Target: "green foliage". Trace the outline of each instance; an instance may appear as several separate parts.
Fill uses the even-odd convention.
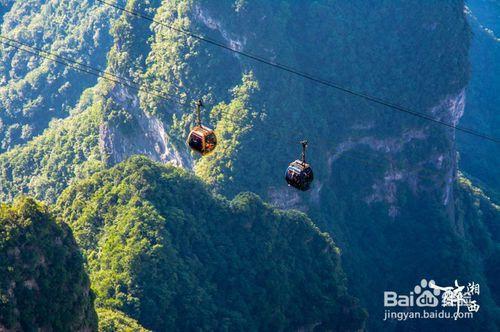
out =
[[[61,196],[57,204],[62,218],[68,222],[85,253],[98,306],[118,310],[135,319],[144,327],[154,330],[288,330],[320,323],[321,327],[344,331],[360,329],[366,315],[346,293],[344,276],[340,268],[339,253],[329,236],[320,232],[306,216],[297,212],[282,212],[269,207],[253,194],[241,194],[231,201],[213,196],[201,182],[182,170],[157,164],[144,157],[133,157],[128,161],[72,185]]]
[[[15,149],[7,153],[0,155],[0,194],[3,200],[11,200],[18,195],[28,192],[39,200],[54,201],[58,195],[72,180],[85,177],[104,166],[104,161],[99,148],[99,130],[102,119],[99,103],[95,105],[86,111],[64,120],[57,120],[52,122],[50,127],[43,135],[38,137],[26,145]]]
[[[42,329],[60,331],[97,330],[97,319],[93,306],[94,297],[90,289],[89,281],[83,267],[83,260],[69,228],[64,224],[59,223],[48,213],[47,208],[30,199],[20,197],[12,206],[4,205],[0,206],[0,330],[31,331]]]
[[[257,118],[258,114],[250,104],[250,100],[254,91],[258,89],[258,85],[255,81],[253,75],[244,75],[242,85],[233,89],[233,98],[229,106],[224,103],[218,105],[210,112],[213,119],[218,120],[215,130],[218,137],[219,143],[216,150],[210,155],[204,158],[200,159],[195,168],[196,174],[209,184],[217,186],[219,192],[229,191],[233,185],[233,176],[235,169],[243,167],[239,163],[240,159],[239,156],[245,152],[240,150],[249,146],[254,139],[249,134],[253,126],[253,121]],[[254,164],[250,164],[244,165],[251,169],[258,166],[259,162],[257,159]],[[246,174],[250,179],[253,174],[246,172]]]
[[[99,319],[99,332],[148,332],[148,330],[139,325],[139,323],[133,319],[118,311],[111,310],[107,309],[99,308],[97,312]]]

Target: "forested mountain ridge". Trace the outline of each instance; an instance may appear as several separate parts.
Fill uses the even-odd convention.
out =
[[[243,330],[247,331],[268,330],[279,331],[315,328],[339,331],[354,331],[363,329],[365,314],[354,299],[346,293],[345,278],[340,266],[339,252],[328,235],[322,232],[302,213],[279,211],[268,206],[253,194],[241,194],[231,201],[213,195],[203,183],[186,172],[157,164],[144,157],[135,157],[112,168],[73,185],[62,194],[57,204],[60,217],[70,225],[88,261],[88,268],[97,297],[95,305],[124,312],[145,327],[157,331],[220,330]]]
[[[498,259],[498,207],[487,199],[476,199],[472,185],[458,182],[454,132],[308,83],[159,26],[111,11],[105,11],[111,28],[106,70],[140,81],[147,90],[157,89],[176,96],[175,103],[101,80],[83,94],[71,117],[55,122],[39,137],[0,156],[0,186],[2,198],[10,200],[21,192],[53,203],[69,184],[139,153],[156,160],[192,169],[217,192],[232,197],[243,191],[251,190],[279,207],[303,209],[324,230],[328,231],[342,250],[350,288],[369,308],[374,329],[400,329],[400,325],[380,325],[380,302],[383,291],[388,289],[407,290],[424,276],[451,283],[455,280],[482,280],[485,305],[479,318],[463,328],[479,330],[482,323],[493,329],[498,290],[495,286],[498,274],[494,267]],[[152,15],[158,20],[221,40],[238,49],[251,51],[362,91],[370,92],[450,123],[457,124],[464,111],[467,84],[470,31],[465,18],[462,1],[379,1],[375,7],[362,0],[345,2],[329,1],[157,1],[146,2],[126,1],[128,8]],[[213,155],[199,159],[187,151],[184,140],[193,118],[191,107],[178,105],[202,97],[208,107],[203,120],[215,128],[221,139],[219,147]],[[311,193],[303,194],[288,190],[282,180],[284,167],[299,154],[298,140],[306,137],[311,141],[309,157],[315,168],[316,182]],[[38,1],[55,5],[59,1]],[[416,326],[423,329],[434,322]]]

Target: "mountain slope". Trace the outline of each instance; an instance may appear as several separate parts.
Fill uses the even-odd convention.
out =
[[[105,159],[101,153],[99,142],[99,130],[103,117],[98,106],[89,107],[83,112],[67,119],[54,121],[44,134],[31,141],[26,145],[0,155],[0,193],[4,200],[11,200],[19,194],[28,194],[42,200],[53,202],[56,198],[73,179],[83,178],[95,171],[101,169],[105,166]]]
[[[66,117],[74,107],[83,91],[96,83],[96,77],[91,75],[82,76],[77,72],[47,59],[40,58],[1,43],[0,67],[0,152],[6,151],[17,145],[28,141],[41,133],[52,119]],[[19,41],[33,47],[99,68],[105,68],[106,56],[112,41],[109,32],[116,15],[107,8],[97,6],[93,1],[51,0],[31,0],[29,1],[9,1],[5,2],[7,12],[2,15],[0,30],[3,36]],[[18,47],[22,45],[3,39],[1,41]]]
[[[65,191],[58,202],[61,217],[69,223],[87,258],[93,287],[97,293],[97,306],[117,309],[138,320],[141,325],[152,330],[286,330],[316,326],[339,331],[358,330],[363,326],[364,313],[346,292],[344,275],[341,270],[338,251],[327,234],[321,233],[302,213],[277,211],[266,205],[254,194],[243,194],[231,201],[212,195],[202,183],[181,170],[156,164],[143,157],[135,157],[114,167],[75,184]]]
[[[55,222],[52,216],[48,213],[46,208],[29,199],[20,198],[11,206],[1,205],[0,213],[0,331],[95,331],[97,327],[97,319],[93,306],[93,295],[90,290],[89,280],[83,268],[83,260],[77,246],[67,225]]]

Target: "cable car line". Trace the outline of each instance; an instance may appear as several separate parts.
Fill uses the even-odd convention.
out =
[[[495,143],[500,145],[500,139],[499,139],[469,128],[455,125],[451,123],[435,118],[424,113],[412,110],[392,102],[351,89],[334,82],[313,76],[313,75],[294,68],[265,58],[261,56],[239,50],[224,43],[211,38],[202,36],[194,33],[186,29],[178,28],[157,20],[149,16],[103,0],[97,0],[95,1],[124,12],[133,16],[144,19],[151,22],[168,28],[172,30],[189,36],[196,39],[221,48],[261,63],[274,67],[292,74],[323,85],[339,90],[343,92],[369,101],[378,104],[385,106],[394,111],[408,114],[412,116],[454,129]]]
[[[138,86],[133,86],[127,83],[124,83],[118,80],[108,78],[93,72],[88,71],[84,69],[74,66],[62,61],[45,56],[34,51],[27,50],[9,43],[0,41],[4,45],[15,48],[24,52],[47,59],[70,68],[102,78],[106,80],[126,86],[136,90],[141,91],[146,93],[177,104],[184,107],[187,104],[173,100],[162,95],[157,95],[145,90],[136,84]],[[381,163],[377,163],[369,161],[366,159],[349,155],[344,155],[344,157],[358,162],[362,162],[367,165],[382,165]],[[24,46],[33,49],[37,49],[26,44],[16,41],[18,40],[13,39],[0,35],[0,38],[7,40],[11,42],[17,42]],[[42,51],[44,52],[58,58],[80,65],[80,63],[76,61],[65,58],[46,51]],[[84,66],[88,68],[97,72],[104,72],[102,71],[87,65]],[[116,77],[120,77],[119,76],[106,72],[105,73]],[[189,146],[189,140],[188,143]]]
[[[140,86],[141,85],[130,80],[119,76],[93,67],[74,60],[57,55],[26,44],[17,40],[0,35],[0,38],[9,41],[9,42],[0,41],[3,44],[17,49],[36,56],[50,60],[67,67],[98,77],[133,89],[137,91],[143,92],[148,94],[179,105],[183,107],[187,105],[174,99],[173,95],[166,94],[162,92],[158,93],[153,93]],[[11,41],[33,50],[28,50],[10,43]],[[51,55],[49,56],[43,55],[41,52]],[[107,77],[106,74],[115,78],[115,79]],[[128,81],[123,83],[122,79]],[[56,59],[49,57],[51,56],[55,57]],[[83,68],[88,68],[88,70]]]
[[[137,86],[132,86],[127,83],[116,81],[121,77],[114,74],[94,68],[94,67],[51,53],[28,45],[11,38],[0,35],[0,38],[13,42],[19,43],[25,47],[29,48],[49,54],[57,58],[79,65],[83,66],[91,70],[116,77],[117,80],[111,79],[97,74],[71,65],[65,62],[54,59],[43,55],[36,52],[27,50],[5,42],[0,42],[5,45],[12,47],[31,54],[37,56],[44,58],[73,69],[99,77],[112,82],[120,84],[157,97],[177,104],[184,107],[188,103],[182,103],[168,98],[164,95],[157,95],[145,90],[140,85],[129,80],[124,79]],[[365,159],[348,155],[344,155],[344,157],[355,161],[362,162],[368,165],[382,165],[378,163],[369,162]],[[196,120],[197,127],[201,120],[197,115]],[[204,107],[203,103],[200,107]],[[209,127],[208,130],[213,131]],[[212,152],[213,147],[209,152]]]
[[[88,65],[51,53],[18,41],[17,40],[0,35],[0,38],[12,42],[19,43],[25,47],[49,54],[57,58],[64,60],[62,61],[45,56],[34,51],[27,50],[9,43],[0,41],[4,45],[15,48],[24,52],[53,61],[64,66],[69,67],[81,72],[93,75],[118,84],[124,85],[133,89],[147,93],[177,104],[181,106],[186,106],[186,103],[181,103],[161,95],[156,95],[146,91],[135,83],[134,84],[138,86],[133,86],[127,83],[122,82],[118,80],[119,76],[100,70]],[[376,163],[368,162],[362,158],[346,155],[343,157],[353,160],[362,162],[368,165],[373,165]],[[96,72],[93,72],[63,62],[66,61],[86,67]],[[113,76],[117,78],[117,80],[108,78],[98,74],[94,73],[98,72]],[[196,125],[200,127],[201,118],[198,114],[199,110],[197,109]],[[210,148],[210,153],[216,147]],[[200,101],[198,101],[197,106],[199,105]],[[202,103],[200,106],[205,107]],[[207,128],[208,130],[212,131],[211,129]]]
[[[7,41],[0,41],[0,43],[5,45],[33,55],[39,57],[43,58],[73,69],[102,78],[109,81],[152,95],[177,104],[181,106],[187,105],[167,97],[163,94],[155,94],[147,91],[138,84],[130,80],[106,71],[101,70],[77,61],[63,57],[53,53],[45,51],[39,48],[33,47],[25,43],[0,35],[0,38]],[[203,125],[201,118],[201,108],[204,106],[201,100],[198,100],[196,104],[196,126],[191,131],[188,137],[187,142],[188,146],[193,150],[200,153],[202,155],[206,155],[214,150],[217,144],[217,139],[213,130]],[[115,79],[107,77],[106,75],[115,77]],[[23,47],[11,44],[17,43]],[[42,54],[43,53],[51,55],[52,57]],[[122,80],[128,81],[123,82]],[[88,68],[88,70],[83,68]]]
[[[33,55],[53,61],[64,66],[72,68],[78,71],[102,78],[109,81],[140,91],[177,104],[184,107],[187,103],[181,103],[175,100],[165,97],[165,95],[155,94],[147,91],[139,85],[127,79],[128,83],[122,82],[117,75],[97,69],[91,66],[50,53],[17,41],[17,40],[0,35],[0,39],[4,39],[10,42],[0,41],[0,43],[5,45]],[[188,138],[188,144],[193,150],[198,152],[202,155],[206,155],[214,150],[217,144],[217,140],[213,131],[209,128],[205,127],[201,125],[200,109],[204,105],[198,101],[197,104],[197,112],[196,125],[192,130]],[[376,163],[369,161],[366,159],[349,155],[344,155],[344,157],[355,161],[362,162],[367,165],[383,165],[380,163]],[[193,138],[197,135],[205,139],[202,142],[203,148],[198,148],[194,142],[193,144]],[[28,50],[18,46],[10,44],[11,42],[15,42],[28,48],[35,50],[35,51]],[[37,52],[38,51],[43,52],[55,57],[56,59],[44,55]],[[305,152],[304,150],[302,159],[305,163]],[[113,76],[117,79],[114,79],[104,76],[107,75]],[[82,67],[90,68],[90,70],[83,69]],[[311,181],[312,183],[312,168],[311,171]],[[200,128],[206,129],[200,132]],[[67,62],[75,64],[73,65]]]

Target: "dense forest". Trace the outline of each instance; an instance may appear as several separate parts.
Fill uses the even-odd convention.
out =
[[[156,331],[223,330],[290,330],[312,326],[327,330],[352,331],[362,328],[366,314],[346,292],[345,277],[340,267],[339,253],[328,234],[320,232],[303,213],[275,210],[251,193],[240,194],[231,201],[213,195],[203,183],[187,173],[173,167],[164,167],[143,157],[135,157],[109,170],[72,185],[58,199],[57,208],[61,216],[71,227],[79,244],[88,260],[88,267],[98,307],[118,310],[137,320],[145,327]]]
[[[0,199],[9,204],[25,194],[45,203],[61,225],[68,224],[82,253],[94,295],[100,330],[274,330],[307,329],[362,330],[368,309],[368,330],[499,330],[500,208],[498,204],[498,148],[475,138],[312,83],[193,38],[91,0],[0,1],[1,34],[47,52],[54,53],[137,83],[142,90],[91,76],[4,44],[0,48]],[[466,6],[462,0],[430,1],[332,1],[199,0],[151,1],[121,0],[113,2],[176,27],[218,40],[238,50],[251,52],[362,92],[368,92],[449,123],[480,129],[495,135],[495,89],[484,89],[484,81],[497,86],[494,63],[498,43],[484,28],[485,14],[495,1],[472,0]],[[432,321],[382,322],[384,308],[380,305],[385,290],[408,291],[424,277],[446,284],[474,281],[481,283],[481,310],[474,320],[457,322]],[[202,121],[215,129],[220,142],[214,154],[201,158],[189,152],[184,140],[194,119],[191,101],[202,98],[207,106]],[[316,180],[310,193],[295,192],[282,181],[285,166],[300,155],[299,139],[310,140],[309,160],[314,166]],[[152,93],[161,90],[168,100]]]

